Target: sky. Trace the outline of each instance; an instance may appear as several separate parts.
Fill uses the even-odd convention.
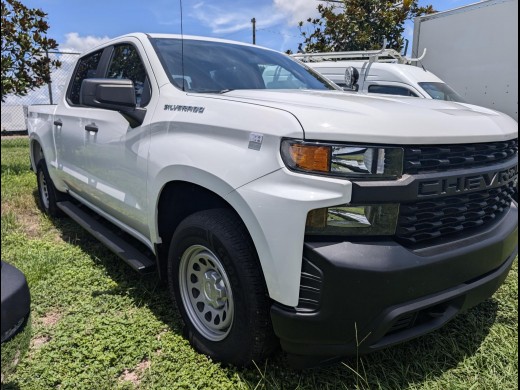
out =
[[[39,8],[48,14],[47,20],[50,27],[46,35],[59,43],[59,52],[72,52],[81,53],[120,35],[135,32],[160,33],[181,33],[180,0],[81,0],[21,0],[28,8]],[[257,19],[257,44],[262,46],[281,51],[291,50],[296,53],[299,43],[303,42],[298,25],[299,21],[318,15],[316,10],[319,0],[183,0],[183,26],[184,34],[214,37],[252,43],[252,17]],[[8,96],[5,103],[9,105],[49,104],[51,100],[55,103],[63,92],[69,75],[77,59],[77,55],[55,55],[63,65],[52,73],[52,89],[50,95],[48,87],[38,88],[24,97]],[[478,2],[478,0],[419,0],[420,5],[432,4],[436,10],[443,11]],[[409,39],[411,49],[413,36],[413,22],[409,21],[404,37]]]
[[[24,4],[31,8],[39,8],[48,14],[49,31],[47,35],[59,42],[61,50],[83,52],[109,39],[131,32],[166,33],[181,33],[180,0],[146,0],[142,1],[128,0],[91,0],[87,1],[67,0],[22,0]],[[317,15],[318,0],[182,0],[184,34],[215,37],[252,43],[252,17],[257,19],[257,44],[263,46],[282,51],[290,49],[295,51],[302,40],[298,26],[298,22]],[[442,11],[477,2],[479,0],[420,0],[420,5],[432,4],[436,10]],[[409,22],[405,36],[412,43],[413,23]]]

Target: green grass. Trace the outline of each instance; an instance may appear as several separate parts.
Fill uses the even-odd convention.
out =
[[[224,367],[195,352],[182,336],[182,325],[177,311],[164,286],[160,285],[154,275],[143,277],[138,275],[70,220],[65,219],[53,221],[43,216],[36,206],[36,178],[29,168],[27,139],[2,139],[1,148],[2,178],[1,236],[2,259],[16,266],[26,274],[32,294],[32,331],[30,349],[21,357],[15,370],[3,379],[3,389],[247,389],[488,389],[505,390],[518,388],[518,271],[517,261],[506,282],[493,298],[457,318],[441,330],[400,346],[324,368],[301,371],[289,369],[281,352],[253,369]]]

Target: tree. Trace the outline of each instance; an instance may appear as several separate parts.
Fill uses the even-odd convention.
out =
[[[56,41],[45,36],[49,27],[45,19],[47,14],[39,9],[30,9],[17,0],[1,0],[1,98],[2,102],[8,94],[24,96],[31,90],[50,82],[51,69],[61,66],[60,61],[51,59],[45,54],[50,50],[55,50],[58,46]]]
[[[342,0],[316,6],[321,16],[315,19],[309,18],[306,22],[310,24],[310,30],[304,31],[304,22],[299,23],[301,34],[304,39],[303,43],[307,52],[331,52],[381,49],[385,37],[389,47],[401,51],[404,42],[403,35],[405,21],[424,14],[430,14],[435,12],[432,6],[418,7],[418,0]],[[339,7],[336,3],[342,3]]]

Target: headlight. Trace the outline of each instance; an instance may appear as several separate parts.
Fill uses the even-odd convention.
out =
[[[389,204],[385,205],[362,205],[358,206],[344,205],[313,210],[308,214],[305,234],[310,235],[345,236],[369,236],[394,235],[396,230],[397,222],[399,211],[399,205],[395,204]]]
[[[322,143],[318,142],[307,142],[299,140],[283,140],[281,147],[281,152],[284,163],[292,170],[309,173],[320,174],[356,179],[397,179],[403,174],[403,148]]]

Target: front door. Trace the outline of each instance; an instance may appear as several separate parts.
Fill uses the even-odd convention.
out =
[[[133,127],[123,115],[116,111],[80,106],[79,97],[75,95],[74,81],[68,97],[69,107],[58,111],[55,117],[64,123],[57,131],[62,139],[61,163],[59,168],[62,172],[63,178],[73,193],[116,219],[116,221],[145,237],[149,237],[146,188],[147,178],[147,157],[150,137],[149,124],[153,112],[148,112],[142,125]],[[118,44],[106,48],[95,74],[97,78],[131,79],[134,84],[138,106],[142,107],[151,106],[152,90],[148,77],[148,73],[139,53],[139,41]],[[81,82],[81,74],[76,78]]]

